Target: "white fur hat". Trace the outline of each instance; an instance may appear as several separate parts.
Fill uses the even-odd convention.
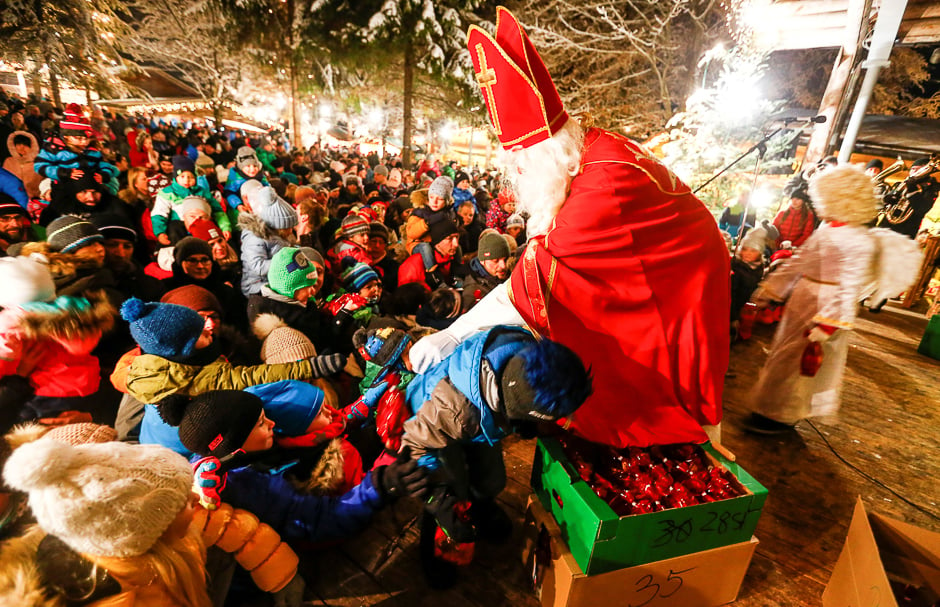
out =
[[[47,266],[25,257],[14,257],[12,258],[0,258],[0,283],[3,287],[0,291],[0,307],[6,308],[19,306],[31,302],[45,302],[52,301],[56,295],[53,279]]]
[[[30,507],[42,529],[55,536],[80,553],[100,556],[129,557],[146,553],[163,534],[187,503],[192,487],[192,471],[186,459],[164,447],[155,445],[137,445],[115,442],[74,446],[55,440],[40,440],[18,447],[4,466],[4,479],[9,486],[28,493]]]
[[[817,215],[824,220],[842,222],[847,224],[860,225],[865,224],[874,219],[877,214],[879,207],[871,178],[864,173],[862,169],[854,165],[844,164],[817,173],[810,181],[809,192]]]

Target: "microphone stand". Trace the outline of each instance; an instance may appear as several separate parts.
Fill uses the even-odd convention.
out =
[[[758,156],[755,164],[754,175],[751,189],[749,191],[735,242],[735,254],[739,251],[747,225],[748,213],[754,189],[756,185],[760,170],[760,167],[767,150],[767,142],[776,135],[787,127],[785,124],[764,137],[761,140],[719,171],[705,182],[693,190],[693,194],[701,190],[753,152],[758,150]]]

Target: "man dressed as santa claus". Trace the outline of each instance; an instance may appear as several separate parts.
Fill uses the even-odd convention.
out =
[[[521,325],[572,348],[594,372],[594,393],[573,416],[563,421],[564,427],[588,439],[618,447],[705,441],[705,427],[715,427],[721,421],[722,389],[729,356],[729,255],[714,218],[684,183],[637,143],[569,116],[538,53],[512,14],[500,7],[495,37],[473,25],[467,43],[492,126],[504,149],[506,171],[514,181],[518,212],[527,213],[529,242],[511,276],[448,329],[420,340],[409,354],[418,372],[430,368],[476,331],[496,325]]]

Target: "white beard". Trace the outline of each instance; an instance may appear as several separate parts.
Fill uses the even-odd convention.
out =
[[[506,177],[516,196],[516,213],[528,214],[526,234],[531,237],[545,234],[550,228],[553,220],[568,196],[568,188],[572,179],[580,171],[584,133],[579,123],[570,117],[560,130],[549,139],[529,147],[501,152],[500,162],[504,166]]]

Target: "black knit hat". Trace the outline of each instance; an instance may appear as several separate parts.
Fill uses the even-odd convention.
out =
[[[72,253],[96,241],[102,241],[103,237],[92,223],[76,216],[64,215],[52,221],[47,227],[47,242],[54,251],[66,253]]]
[[[175,246],[174,253],[174,260],[179,263],[191,256],[195,254],[202,254],[212,259],[212,250],[210,245],[206,241],[190,236],[182,238]]]
[[[263,402],[259,397],[247,392],[236,390],[219,390],[205,393],[193,398],[180,394],[171,395],[158,403],[157,408],[164,421],[173,426],[179,426],[179,438],[186,448],[200,455],[222,458],[231,454],[242,447],[257,424],[263,409]]]
[[[10,196],[3,192],[0,192],[0,215],[6,215],[17,214],[28,219],[29,215],[27,209],[21,206]]]
[[[387,243],[390,237],[388,228],[381,222],[374,221],[369,223],[369,228],[370,238],[383,238]]]
[[[105,239],[118,239],[132,242],[136,242],[137,238],[137,233],[134,229],[129,221],[123,216],[116,213],[103,213],[92,216],[91,223],[96,226],[98,230]]]
[[[172,158],[172,160],[174,175],[178,175],[183,172],[189,172],[195,174],[195,164],[192,159],[185,155],[177,155]]]
[[[505,365],[500,380],[500,385],[507,417],[511,420],[544,420],[551,421],[572,415],[593,391],[590,371],[586,370],[581,360],[572,350],[557,342],[543,338],[519,351]]]
[[[455,223],[447,218],[436,222],[431,225],[429,230],[430,238],[430,245],[435,246],[442,241],[451,236],[460,233]]]

